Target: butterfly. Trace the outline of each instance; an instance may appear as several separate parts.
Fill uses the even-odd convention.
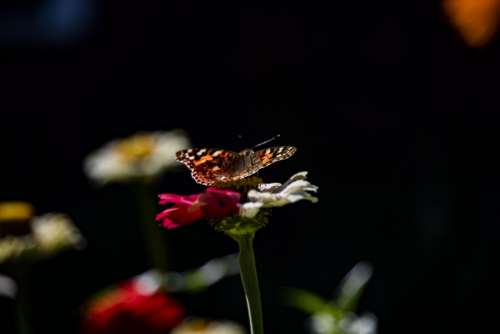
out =
[[[277,146],[255,151],[251,149],[247,149],[237,152],[219,149],[201,148],[194,148],[181,150],[176,153],[176,159],[188,167],[191,171],[193,179],[198,183],[209,186],[219,183],[225,183],[245,178],[256,173],[261,169],[270,165],[276,162],[290,158],[296,151],[296,147],[290,146]]]

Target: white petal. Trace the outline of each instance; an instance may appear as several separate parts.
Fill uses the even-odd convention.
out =
[[[258,185],[258,190],[261,191],[267,191],[271,192],[278,188],[283,184],[280,183],[264,183]]]
[[[243,204],[240,208],[240,210],[239,215],[243,217],[250,218],[254,218],[258,213],[264,204],[260,202],[248,202]]]
[[[3,296],[11,298],[15,298],[17,291],[17,286],[15,281],[9,277],[0,274],[0,296]]]
[[[258,190],[253,189],[248,192],[247,196],[250,202],[246,203],[241,207],[247,210],[253,207],[249,204],[255,205],[257,203],[261,204],[261,207],[268,208],[282,206],[302,200],[308,200],[312,202],[316,202],[319,200],[308,192],[317,192],[318,187],[306,180],[307,172],[303,171],[295,174],[284,184],[275,183],[261,184]]]

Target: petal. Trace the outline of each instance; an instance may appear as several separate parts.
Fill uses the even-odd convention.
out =
[[[186,225],[189,225],[197,221],[203,219],[204,215],[203,211],[199,208],[175,206],[175,207],[167,209],[162,212],[156,216],[156,220],[161,222],[162,226],[167,229],[171,229]]]
[[[243,217],[250,218],[254,218],[258,213],[262,207],[264,205],[260,202],[248,202],[241,205],[239,215]]]
[[[200,194],[190,195],[182,195],[172,194],[166,193],[168,194],[162,194],[158,195],[159,199],[160,199],[159,203],[160,205],[164,205],[170,203],[180,203],[188,205],[190,205],[198,199],[199,195]]]
[[[235,202],[239,202],[241,195],[239,192],[234,191],[225,189],[221,189],[212,187],[210,187],[206,189],[206,193],[212,194],[216,196],[227,198]]]
[[[307,173],[306,171],[297,173],[290,178],[287,182],[282,185],[276,184],[262,184],[258,187],[261,191],[255,190],[250,190],[247,195],[247,196],[251,203],[260,203],[262,207],[266,208],[282,206],[302,200],[308,200],[312,202],[316,202],[319,200],[308,192],[317,192],[318,187],[306,180]],[[254,214],[250,210],[254,207],[248,206],[246,202],[242,207],[243,214],[248,215]],[[264,189],[268,189],[268,191],[262,191]]]
[[[167,209],[156,215],[155,220],[158,221],[162,220],[169,216],[173,211],[179,210],[179,208],[178,207],[175,207]]]
[[[214,188],[208,188],[206,192],[200,196],[199,201],[204,204],[205,204],[202,208],[205,214],[209,218],[222,218],[239,213],[239,203],[241,195],[240,193],[229,190],[220,189]]]
[[[307,176],[308,172],[307,171],[303,171],[295,174],[287,180],[284,184],[276,183],[260,184],[258,188],[259,188],[260,191],[265,191],[274,193],[278,193],[282,191],[292,183],[299,180],[305,180]]]
[[[313,185],[309,182],[304,180],[297,180],[286,185],[286,187],[282,190],[281,194],[290,194],[292,193],[309,191],[316,192],[318,189],[318,187]]]
[[[280,187],[281,187],[282,184],[280,183],[264,183],[258,185],[258,189],[259,191],[263,191],[272,192]]]

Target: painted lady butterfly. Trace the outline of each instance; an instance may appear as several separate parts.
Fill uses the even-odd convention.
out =
[[[176,153],[177,160],[187,166],[191,171],[193,179],[198,183],[208,186],[218,183],[224,183],[245,178],[256,173],[261,169],[269,165],[278,161],[287,159],[293,155],[296,151],[296,147],[290,146],[278,146],[256,151],[250,149],[246,149],[239,152],[218,149],[200,148],[194,148],[182,150]]]

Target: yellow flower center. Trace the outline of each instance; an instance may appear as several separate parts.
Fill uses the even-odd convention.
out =
[[[24,202],[4,202],[0,204],[0,222],[13,221],[26,221],[30,220],[33,216],[34,210],[33,206],[28,203]]]
[[[116,144],[116,150],[122,159],[126,161],[134,161],[141,160],[151,155],[154,149],[155,144],[154,137],[148,134],[139,134],[123,140]]]

